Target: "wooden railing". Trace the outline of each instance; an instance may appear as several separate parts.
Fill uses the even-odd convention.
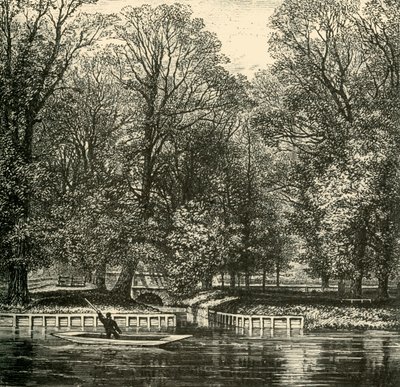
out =
[[[85,287],[86,283],[85,277],[83,276],[64,276],[60,275],[58,279],[58,286],[71,287]]]
[[[362,303],[360,304],[367,303],[372,303],[372,299],[370,298],[345,298],[341,299],[341,302],[350,302],[351,304],[356,303]]]
[[[294,329],[304,329],[304,316],[278,316],[256,315],[249,315],[235,314],[219,312],[209,311],[209,321],[210,321],[219,326],[227,326],[245,328],[251,330],[255,328],[266,329],[285,329],[289,330]]]
[[[39,327],[55,327],[60,328],[83,327],[92,327],[103,326],[96,314],[20,314],[0,313],[0,327],[26,327],[30,328]],[[120,327],[140,327],[149,328],[176,327],[176,316],[173,314],[133,314],[119,313],[113,314],[113,318]]]
[[[50,285],[54,285],[57,283],[57,279],[53,277],[47,277],[43,278],[28,278],[28,288],[32,290],[42,288]]]

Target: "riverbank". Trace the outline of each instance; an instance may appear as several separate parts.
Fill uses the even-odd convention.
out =
[[[304,326],[305,330],[330,329],[377,329],[387,330],[400,329],[400,309],[399,300],[393,299],[383,302],[374,301],[370,304],[343,304],[337,299],[331,295],[316,294],[306,295],[300,293],[290,292],[264,294],[262,297],[256,294],[231,294],[227,291],[213,290],[212,291],[202,292],[195,296],[181,301],[178,306],[189,307],[192,311],[200,309],[247,315],[296,316],[304,316]],[[89,299],[95,306],[104,312],[119,313],[152,313],[160,311],[157,307],[136,302],[132,300],[122,299],[113,293],[91,289],[69,290],[55,289],[50,291],[42,291],[33,293],[31,303],[23,308],[12,308],[0,304],[0,311],[12,313],[48,313],[53,314],[78,313],[93,313],[92,309],[87,305],[85,298]]]
[[[130,299],[123,299],[114,293],[106,291],[101,291],[94,289],[60,290],[59,289],[47,291],[39,291],[31,294],[32,299],[30,303],[24,307],[10,307],[4,304],[0,304],[0,311],[12,313],[47,313],[52,314],[89,313],[93,313],[93,309],[88,305],[84,298],[86,298],[101,311],[115,313],[143,313],[158,312],[157,308],[148,305],[142,304]]]
[[[215,308],[216,311],[247,315],[270,315],[274,316],[297,315],[304,316],[304,328],[307,330],[330,329],[366,329],[391,330],[400,328],[400,310],[396,303],[389,302],[386,304],[357,305],[318,303],[314,300],[306,301],[293,299],[290,304],[284,304],[268,299],[253,299],[250,297],[245,297],[220,303]]]

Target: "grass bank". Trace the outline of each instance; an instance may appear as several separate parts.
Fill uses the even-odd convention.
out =
[[[385,302],[375,302],[371,304],[354,305],[346,304],[341,304],[338,300],[332,299],[314,299],[310,298],[306,299],[292,297],[288,297],[284,300],[277,298],[258,298],[248,295],[234,300],[228,301],[217,306],[215,310],[223,312],[251,315],[271,315],[275,316],[292,315],[302,315],[305,319],[304,324],[306,330],[327,329],[382,329],[387,330],[400,328],[400,309],[397,301],[392,300]]]
[[[393,299],[383,302],[374,301],[370,304],[354,305],[344,304],[332,294],[305,294],[301,292],[290,292],[286,290],[278,292],[269,292],[261,295],[257,293],[238,293],[232,294],[228,291],[215,290],[200,293],[194,297],[181,301],[180,306],[204,307],[223,312],[251,315],[301,315],[305,317],[305,329],[309,330],[322,329],[400,329],[400,299]],[[135,313],[145,313],[158,312],[157,307],[150,306],[127,299],[123,299],[114,293],[92,289],[68,290],[55,289],[47,291],[39,291],[32,294],[32,302],[24,308],[12,308],[0,304],[0,310],[9,312],[20,313],[94,313],[85,301],[85,297],[103,312],[120,313],[126,312]]]
[[[48,313],[52,314],[63,313],[94,313],[93,309],[85,302],[85,297],[95,306],[103,312],[120,313],[126,312],[133,313],[142,313],[157,312],[158,309],[127,299],[123,299],[113,293],[91,289],[85,290],[56,290],[36,292],[31,294],[31,303],[22,308],[11,308],[4,304],[0,304],[0,310],[12,313]]]

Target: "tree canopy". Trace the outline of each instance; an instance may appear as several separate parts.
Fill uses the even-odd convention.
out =
[[[277,283],[292,259],[305,263],[311,276],[320,277],[325,287],[331,279],[352,280],[354,294],[360,295],[363,278],[377,277],[382,298],[388,296],[388,281],[398,266],[399,230],[399,93],[400,75],[398,29],[400,7],[396,2],[371,0],[361,5],[356,0],[284,0],[269,22],[273,31],[267,44],[275,62],[257,73],[252,80],[228,72],[218,36],[208,31],[202,19],[195,18],[190,7],[180,4],[124,8],[118,15],[104,16],[80,13],[82,6],[92,1],[76,0],[47,0],[21,1],[3,0],[0,5],[0,233],[1,264],[9,274],[8,303],[23,304],[29,301],[27,273],[34,268],[61,261],[97,276],[97,286],[105,288],[106,265],[121,265],[122,271],[114,290],[121,296],[130,297],[132,276],[140,259],[167,276],[169,289],[177,297],[211,285],[213,275],[229,273],[232,288],[242,273],[248,287],[253,273],[265,275],[275,273]]]

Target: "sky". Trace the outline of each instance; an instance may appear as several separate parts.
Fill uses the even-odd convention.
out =
[[[163,3],[170,4],[178,2],[192,6],[193,16],[203,18],[207,30],[216,33],[222,44],[222,52],[230,59],[231,63],[225,66],[230,72],[244,74],[250,78],[259,69],[265,68],[267,64],[271,63],[271,59],[268,53],[267,42],[270,31],[267,26],[269,17],[273,14],[274,8],[280,4],[282,0],[146,0],[99,0],[93,7],[96,11],[104,13],[117,13],[125,6],[139,6],[146,3],[155,6]]]

